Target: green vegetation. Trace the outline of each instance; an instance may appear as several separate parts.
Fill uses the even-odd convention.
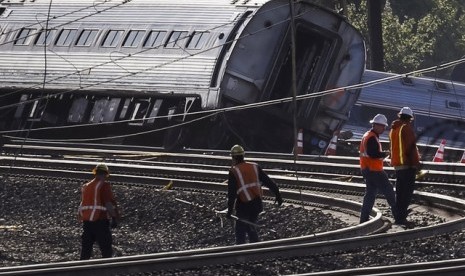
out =
[[[386,0],[382,16],[383,39],[385,71],[403,73],[434,66],[459,59],[465,56],[465,0]],[[362,32],[368,45],[369,41],[367,21],[367,2],[371,0],[334,1],[339,8],[346,7],[345,13],[350,22]],[[438,72],[433,72],[431,76],[445,77],[449,76],[451,69]],[[370,68],[369,63],[366,68]]]

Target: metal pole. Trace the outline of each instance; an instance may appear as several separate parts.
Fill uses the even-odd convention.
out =
[[[294,153],[293,155],[295,171],[296,180],[298,183],[297,159],[298,154],[297,153],[298,134],[297,123],[297,105],[296,98],[297,94],[296,81],[297,83],[296,76],[296,31],[295,29],[294,0],[289,0],[290,12],[290,20],[291,42],[291,49],[292,79],[292,83],[293,101],[292,99],[293,107],[293,117],[294,139]],[[299,192],[302,200],[302,192],[299,187]],[[303,205],[303,199],[302,201],[302,207]]]
[[[290,5],[290,21],[291,43],[291,57],[292,77],[291,81],[293,98],[292,102],[293,106],[293,117],[294,139],[294,162],[296,162],[297,156],[297,107],[296,98],[297,94],[296,87],[296,60],[295,37],[295,33],[294,10],[294,0],[289,0]]]
[[[368,19],[370,50],[371,69],[380,71],[384,71],[384,55],[382,33],[382,20],[381,16],[382,10],[382,0],[367,0]]]

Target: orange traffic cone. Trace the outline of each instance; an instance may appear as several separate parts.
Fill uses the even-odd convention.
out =
[[[443,162],[444,160],[444,150],[446,142],[446,140],[444,139],[442,139],[438,149],[433,159],[433,162]]]
[[[332,155],[336,155],[336,149],[337,145],[338,133],[335,133],[330,142],[325,152],[326,157],[327,156]]]
[[[303,129],[299,129],[297,136],[297,147],[295,151],[295,154],[303,154]]]
[[[465,163],[465,150],[463,154],[460,162],[463,163]]]

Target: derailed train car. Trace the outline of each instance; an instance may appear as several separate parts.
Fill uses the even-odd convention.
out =
[[[465,144],[465,83],[456,81],[427,77],[407,77],[397,74],[366,70],[362,79],[363,83],[379,82],[362,88],[360,96],[350,113],[350,117],[343,129],[354,133],[354,138],[359,139],[370,125],[369,120],[378,113],[386,114],[389,122],[397,119],[397,114],[402,107],[409,106],[414,112],[414,128],[420,143],[438,145],[442,139],[446,139],[448,146],[463,148]],[[387,139],[387,131],[383,137]]]
[[[173,0],[126,0],[122,1],[66,0],[11,0],[0,2],[0,128],[10,135],[44,138],[77,139],[84,141],[105,137],[115,143],[132,143],[164,146],[168,148],[184,147],[221,148],[239,142],[249,149],[291,152],[293,145],[293,104],[289,102],[232,111],[224,109],[292,97],[292,21],[295,27],[296,79],[297,95],[313,95],[317,92],[359,83],[363,74],[365,61],[365,48],[362,35],[340,15],[305,1],[295,1],[292,14],[288,0],[201,0],[195,1]],[[349,112],[359,95],[357,90],[342,89],[337,92],[297,101],[297,127],[303,130],[307,153],[321,153],[335,132],[347,121]]]

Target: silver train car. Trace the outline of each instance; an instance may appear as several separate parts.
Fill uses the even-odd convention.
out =
[[[306,1],[296,1],[292,12],[288,0],[100,0],[9,0],[0,2],[0,129],[4,135],[48,139],[67,139],[71,141],[100,141],[105,138],[106,142],[163,146],[169,149],[192,147],[216,149],[229,147],[234,143],[242,143],[247,149],[291,152],[294,144],[293,107],[291,102],[279,100],[293,96],[291,41],[295,38],[296,95],[309,97],[297,102],[297,127],[303,130],[307,153],[322,153],[333,135],[347,121],[349,112],[359,95],[359,90],[343,90],[318,96],[316,92],[356,84],[361,81],[365,62],[365,46],[361,34],[340,15]],[[271,100],[278,100],[274,105],[258,105]],[[254,108],[241,108],[256,103]]]
[[[363,77],[363,83],[367,83],[388,78],[395,78],[391,80],[362,88],[360,96],[350,113],[350,118],[342,130],[351,130],[354,134],[354,138],[360,138],[370,125],[369,120],[378,113],[386,114],[389,122],[397,119],[397,114],[403,106],[409,106],[414,112],[414,126],[420,143],[431,145],[438,145],[442,139],[446,139],[446,145],[459,148],[465,148],[465,83],[425,77],[405,77],[390,73],[366,70]],[[383,138],[387,139],[386,131]]]

